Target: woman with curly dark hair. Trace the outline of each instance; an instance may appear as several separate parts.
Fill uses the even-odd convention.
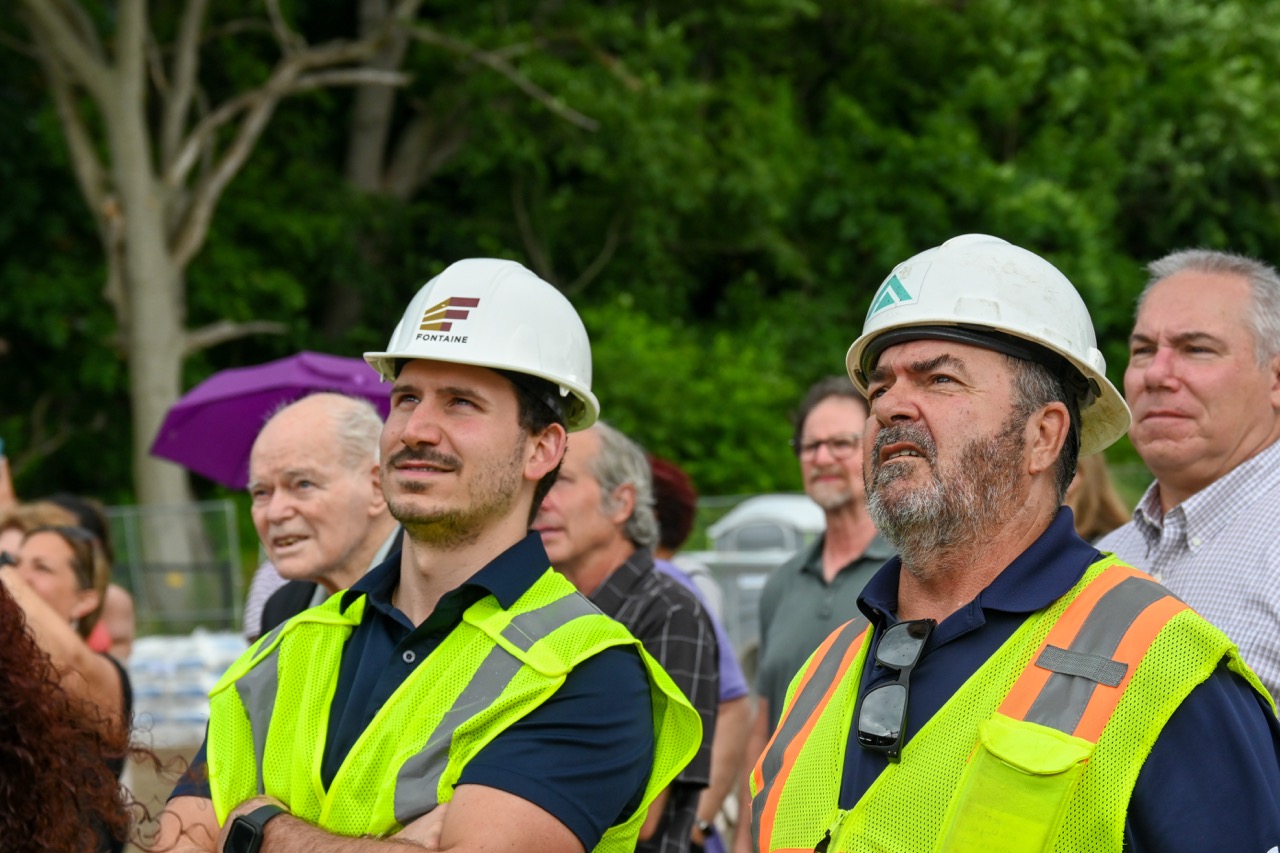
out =
[[[0,583],[0,844],[7,851],[52,851],[67,853],[96,850],[107,836],[122,842],[128,831],[131,817],[119,783],[108,762],[122,759],[128,750],[128,732],[123,726],[105,725],[85,702],[71,698],[60,686],[60,676],[27,629],[24,615],[4,585]]]

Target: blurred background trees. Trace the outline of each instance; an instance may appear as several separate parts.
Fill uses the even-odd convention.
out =
[[[807,384],[840,370],[874,289],[895,263],[960,232],[987,231],[1042,253],[1058,265],[1087,296],[1114,381],[1119,382],[1143,263],[1174,248],[1203,244],[1279,261],[1280,2],[1015,2],[1011,0],[711,0],[701,2],[291,0],[147,3],[142,0],[33,0],[0,9],[0,259],[1,429],[22,496],[67,488],[120,504],[172,492],[143,485],[156,468],[135,462],[157,408],[138,407],[139,376],[171,370],[173,396],[220,368],[255,363],[306,348],[351,356],[384,345],[409,296],[456,258],[481,255],[516,258],[562,288],[582,311],[595,345],[597,391],[607,418],[688,469],[705,495],[800,487],[787,445],[789,413]],[[163,182],[179,140],[247,92],[279,94],[248,151],[220,188],[199,244],[180,243],[181,215],[161,229],[166,252],[187,251],[171,292],[179,343],[162,352],[145,341],[172,330],[136,326],[119,307],[120,270],[104,236],[103,197],[124,208],[112,163],[149,169],[171,212],[189,203],[241,131],[233,120],[210,132],[184,183]],[[86,139],[77,143],[55,96],[58,65],[34,8],[71,20],[108,67],[142,68],[134,109],[146,150],[124,146],[92,90],[115,79],[73,85],[69,104]],[[345,60],[306,73],[346,73],[271,90],[281,67],[309,49],[348,45]],[[182,67],[183,24],[198,18],[189,102],[176,119],[169,107]],[[96,202],[76,173],[77,144],[94,153],[107,174]],[[219,486],[194,478],[195,496],[222,494]],[[125,30],[138,15],[147,28],[140,42]],[[145,372],[138,359],[167,360]]]

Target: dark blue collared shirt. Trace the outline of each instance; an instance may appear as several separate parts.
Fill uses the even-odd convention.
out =
[[[648,676],[636,650],[625,646],[605,650],[576,667],[553,697],[496,737],[465,767],[458,784],[478,784],[506,791],[541,807],[565,824],[590,851],[608,828],[638,807],[655,755]],[[491,593],[503,607],[511,607],[550,565],[538,534],[532,532],[455,589],[443,595],[431,615],[417,628],[391,602],[399,583],[401,555],[399,550],[359,580],[344,596],[368,595],[363,619],[344,646],[322,764],[322,781],[328,786],[348,752],[390,696],[460,622],[467,607]],[[172,795],[211,796],[204,778],[205,750],[204,745]]]
[[[1263,699],[1245,681],[1222,665],[1207,681],[1195,688],[1169,720],[1142,768],[1127,810],[1126,836],[1132,853],[1173,853],[1224,850],[1266,853],[1280,842],[1280,725]],[[1047,530],[976,598],[936,626],[910,678],[909,708],[905,732],[908,741],[1029,616],[1067,593],[1101,554],[1075,534],[1071,510],[1063,508]],[[894,556],[867,584],[858,603],[879,634],[897,620],[900,559]],[[855,804],[889,763],[883,753],[864,749],[857,743],[856,719],[848,741],[840,798],[842,809]],[[868,653],[860,689],[863,694],[873,686],[897,679],[897,671],[879,667]]]

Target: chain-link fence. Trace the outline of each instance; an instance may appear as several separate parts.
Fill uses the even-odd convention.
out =
[[[238,532],[234,504],[230,499],[171,506],[116,506],[107,509],[114,552],[113,580],[128,589],[134,596],[138,634],[186,634],[199,627],[211,630],[238,630],[243,601]]]

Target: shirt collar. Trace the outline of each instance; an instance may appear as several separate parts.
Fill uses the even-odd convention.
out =
[[[1273,489],[1280,483],[1280,441],[1277,441],[1221,476],[1165,513],[1162,508],[1158,480],[1149,486],[1134,511],[1135,526],[1147,540],[1149,547],[1153,547],[1160,539],[1167,515],[1180,514],[1184,522],[1181,526],[1186,536],[1208,539],[1217,528],[1229,521],[1234,511],[1247,506],[1260,495]]]
[[[641,547],[633,551],[626,561],[608,576],[589,597],[590,601],[608,615],[614,615],[621,609],[622,605],[631,595],[633,588],[643,577],[654,569],[654,559],[651,551],[646,547]]]
[[[1047,529],[1021,554],[1012,561],[965,609],[988,609],[1016,613],[1031,613],[1047,606],[1070,590],[1080,579],[1089,565],[1098,558],[1099,552],[1075,532],[1073,514],[1069,508],[1062,507]],[[881,627],[896,620],[898,605],[898,583],[902,561],[895,555],[868,582],[859,599],[859,608],[875,623]]]
[[[871,560],[878,563],[883,563],[896,555],[896,551],[892,545],[877,532],[869,542],[862,553],[848,562],[845,566],[841,567],[841,571],[864,560]],[[809,547],[804,562],[801,566],[801,571],[823,578],[822,554],[825,541],[825,530]]]
[[[458,589],[470,587],[484,594],[492,594],[504,609],[509,608],[551,567],[539,534],[531,531],[521,540],[503,552],[460,585]],[[389,557],[355,583],[344,595],[342,605],[344,609],[361,593],[366,594],[371,605],[385,612],[393,610],[392,597],[399,583],[402,548],[396,547]]]

